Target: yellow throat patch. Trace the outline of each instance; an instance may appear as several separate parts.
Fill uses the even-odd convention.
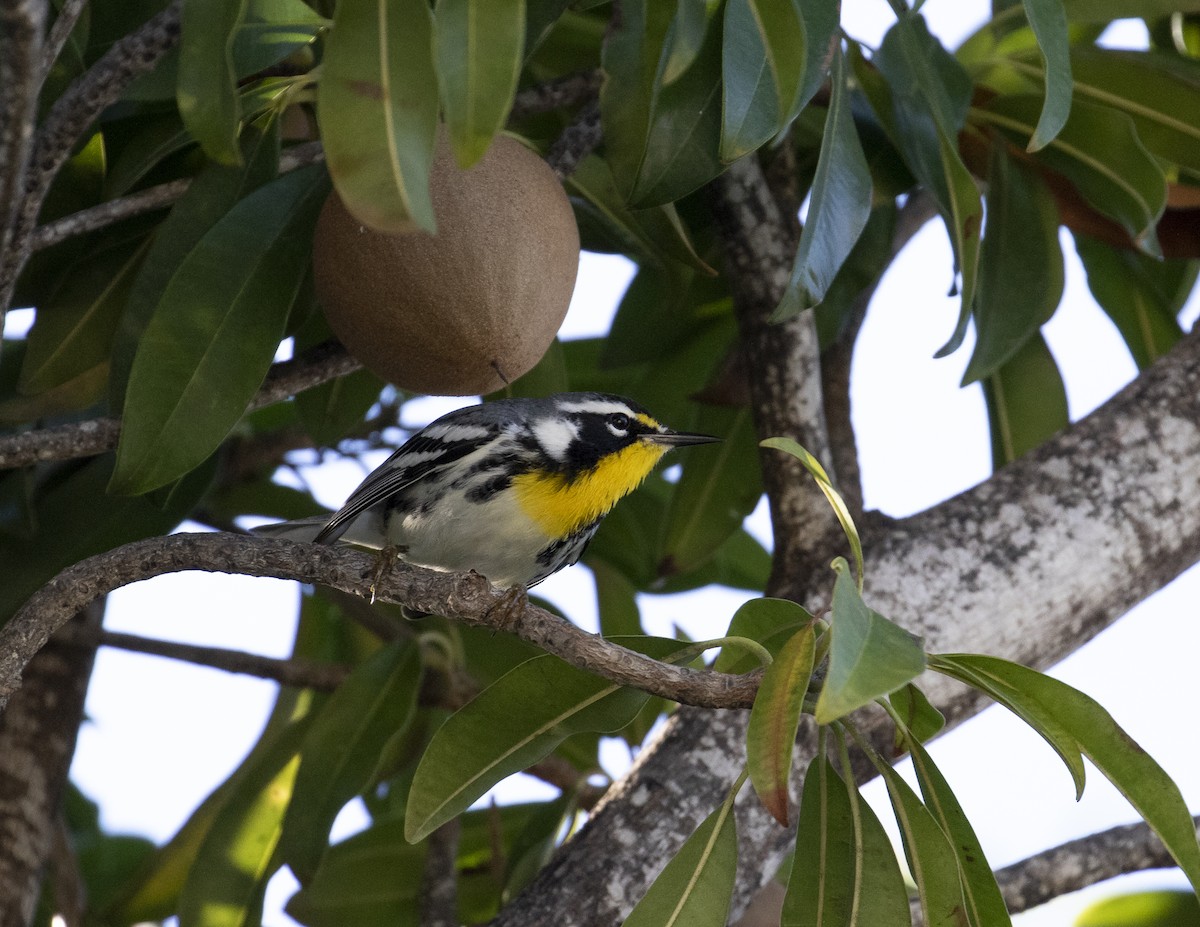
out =
[[[521,508],[550,538],[566,537],[607,514],[621,498],[637,488],[669,448],[646,441],[637,442],[600,460],[596,467],[571,481],[560,474],[528,473],[516,477],[512,482]]]

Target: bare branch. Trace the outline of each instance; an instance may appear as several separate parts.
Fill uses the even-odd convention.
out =
[[[546,156],[546,160],[560,181],[569,176],[577,169],[579,164],[600,142],[602,135],[599,100],[593,100],[586,105],[552,145]]]
[[[20,193],[24,186],[36,112],[36,104],[41,75],[41,52],[47,4],[41,0],[0,0],[0,142],[0,257],[7,253],[17,215]],[[3,315],[4,303],[0,303],[0,319]]]
[[[70,238],[112,225],[125,219],[166,208],[179,199],[190,185],[191,180],[187,178],[168,182],[76,212],[37,228],[31,237],[31,250],[36,251],[50,247]]]
[[[457,896],[457,855],[462,819],[455,817],[434,831],[429,839],[420,898],[420,927],[459,927]]]
[[[580,104],[594,99],[598,95],[602,79],[600,70],[590,70],[566,75],[528,88],[517,94],[510,112],[510,120],[519,121],[530,116]]]
[[[225,671],[273,680],[285,686],[331,691],[337,688],[350,672],[349,667],[340,664],[320,663],[300,658],[279,659],[236,650],[156,639],[98,628],[79,627],[68,623],[55,634],[55,638],[79,645],[94,647],[104,646],[192,663]]]
[[[120,421],[112,418],[101,418],[0,437],[0,470],[21,467],[44,461],[72,459],[96,455],[115,448],[120,434]],[[258,409],[358,369],[360,364],[348,355],[342,346],[334,342],[327,342],[292,360],[274,365],[259,393],[251,404],[250,409]]]
[[[996,876],[1007,906],[1012,914],[1028,910],[1057,897],[1123,874],[1150,869],[1175,867],[1176,863],[1157,836],[1144,821],[1116,827],[1062,844],[997,871]],[[1200,829],[1200,816],[1192,820]]]
[[[562,618],[536,606],[512,607],[510,599],[477,574],[447,574],[396,562],[377,584],[378,557],[353,549],[293,543],[285,540],[216,533],[212,534],[181,534],[139,541],[87,559],[65,570],[32,597],[0,631],[0,698],[6,699],[17,689],[23,669],[57,629],[86,604],[121,586],[167,573],[192,570],[275,577],[325,585],[348,592],[367,594],[373,587],[377,600],[400,604],[472,625],[507,631],[580,668],[675,701],[707,707],[745,708],[752,704],[760,673],[733,676],[664,664],[585,632]]]

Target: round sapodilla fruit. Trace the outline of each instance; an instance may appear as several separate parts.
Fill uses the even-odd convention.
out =
[[[458,168],[443,130],[438,135],[430,185],[438,232],[383,233],[365,226],[347,210],[335,191],[325,203],[315,229],[313,261],[316,292],[332,331],[369,370],[405,390],[438,395],[472,395],[496,391],[534,367],[551,344],[566,313],[575,282],[579,257],[579,235],[571,206],[556,176],[540,157],[510,137],[498,136],[486,155],[468,171]]]

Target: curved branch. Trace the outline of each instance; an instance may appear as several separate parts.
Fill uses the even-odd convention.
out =
[[[760,673],[733,676],[664,664],[583,631],[562,618],[533,605],[513,608],[509,597],[477,574],[440,573],[397,562],[377,581],[379,557],[361,551],[241,535],[217,534],[179,534],[139,541],[87,559],[65,570],[32,597],[0,631],[0,706],[18,688],[22,670],[59,627],[90,602],[116,588],[166,573],[193,570],[273,577],[330,586],[343,591],[363,594],[373,589],[376,598],[472,625],[508,631],[577,667],[672,700],[705,707],[744,708],[752,704]]]
[[[19,193],[24,186],[33,134],[37,97],[41,79],[42,36],[48,3],[33,0],[4,0],[0,5],[0,91],[0,257],[7,253],[13,226],[19,212]],[[0,301],[0,318],[7,306]]]
[[[1150,869],[1175,867],[1176,863],[1157,836],[1144,822],[1115,827],[1062,844],[997,871],[996,876],[1007,906],[1012,914],[1025,911],[1060,896],[1124,874]],[[1200,829],[1200,816],[1193,823]]]
[[[41,429],[0,437],[0,470],[17,468],[45,461],[74,459],[96,455],[117,447],[121,425],[118,419],[105,417],[81,422]],[[291,360],[273,365],[263,386],[250,405],[249,410],[255,410],[359,369],[361,364],[347,353],[344,347],[335,342],[326,342]]]
[[[43,77],[48,74],[61,53],[89,0],[64,0],[49,31],[43,52],[42,71]]]

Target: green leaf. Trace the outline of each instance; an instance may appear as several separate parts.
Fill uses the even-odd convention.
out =
[[[833,566],[837,572],[830,619],[832,639],[828,669],[814,714],[818,724],[829,723],[908,683],[925,670],[925,655],[919,639],[865,605],[843,559],[839,558]]]
[[[1200,75],[1195,68],[1179,69],[1177,57],[1156,52],[1121,51],[1081,45],[1073,49],[1072,58],[1076,95],[1082,99],[1108,106],[1125,113],[1133,120],[1139,139],[1153,154],[1200,174],[1200,123],[1180,116],[1200,110]]]
[[[419,899],[422,887],[426,846],[411,846],[404,838],[403,820],[385,819],[374,823],[367,829],[332,846],[322,860],[312,883],[294,894],[285,906],[287,914],[308,927],[418,927],[419,921]]]
[[[512,104],[522,63],[525,32],[525,0],[438,0],[435,13],[436,55],[440,99],[458,165],[465,169],[475,164],[488,149],[494,136],[503,126]]]
[[[436,226],[429,186],[438,111],[437,77],[434,66],[434,39],[432,15],[426,0],[342,0],[337,4],[333,29],[326,40],[317,103],[327,164],[337,191],[350,212],[367,225],[384,232],[402,232],[417,227],[433,233]]]
[[[160,304],[170,309],[155,313],[143,336],[132,369],[112,491],[138,494],[161,486],[194,468],[216,449],[245,411],[268,370],[285,327],[290,306],[309,261],[311,229],[327,191],[320,165],[292,172],[243,199],[206,233],[181,264],[163,293]]]
[[[1176,11],[1200,11],[1200,4],[1193,0],[1062,0],[1068,19],[1074,22],[1091,22],[1100,23],[1123,18],[1142,18],[1151,19],[1167,16]]]
[[[675,81],[690,67],[699,53],[709,24],[707,0],[680,0],[666,40],[667,53],[660,80],[664,86]]]
[[[836,49],[840,44],[840,7],[825,0],[797,0],[804,26],[804,72],[791,106],[787,122],[799,114],[825,82],[829,73],[831,61]]]
[[[299,393],[294,399],[299,417],[306,431],[320,447],[334,447],[349,431],[362,424],[368,412],[379,399],[382,390],[386,384],[376,375],[367,369],[361,369]]]
[[[811,761],[805,776],[798,821],[795,850],[782,911],[781,927],[829,927],[851,923],[851,913],[857,888],[855,858],[856,851],[854,822],[847,787],[828,760],[818,755]]]
[[[1029,142],[1028,151],[1036,151],[1044,147],[1058,134],[1067,120],[1071,107],[1073,87],[1067,22],[1062,0],[1023,0],[1024,10],[1035,35],[1043,58],[1045,78],[1045,94],[1042,108],[1035,131]]]
[[[1066,766],[1072,778],[1077,799],[1082,796],[1086,778],[1086,773],[1079,744],[1071,734],[1057,719],[1055,712],[1006,679],[980,670],[973,662],[973,654],[936,654],[929,657],[930,668],[954,678],[983,692],[1018,716],[1044,739],[1059,756]]]
[[[294,797],[285,819],[280,847],[281,855],[303,885],[311,882],[327,843],[331,826],[345,803],[368,787],[388,741],[408,726],[414,713],[422,676],[419,650],[409,642],[397,642],[383,648],[355,670],[319,711],[300,748],[300,765],[293,792]]]
[[[1053,718],[1052,732],[1066,737],[1117,787],[1160,838],[1196,890],[1200,891],[1200,851],[1194,823],[1180,790],[1163,769],[1134,741],[1097,702],[1067,684],[1016,663],[982,655],[954,654],[951,667],[955,670],[965,669],[972,679],[967,682],[975,686],[977,679],[1003,695],[1001,702],[1031,723],[1045,738],[1046,718]],[[935,669],[947,658],[939,655]]]
[[[1067,177],[1089,204],[1121,225],[1142,249],[1153,256],[1160,256],[1154,228],[1166,205],[1166,186],[1162,169],[1140,140],[1131,118],[1115,109],[1080,100],[1075,101],[1068,121],[1056,138],[1037,152],[1037,159]],[[976,114],[1017,140],[1027,140],[1033,136],[1037,97],[1025,95],[999,96]]]
[[[721,29],[709,28],[696,60],[682,76],[664,88],[660,84],[666,40],[672,17],[671,4],[633,0],[622,5],[621,27],[607,35],[602,62],[607,78],[601,92],[601,109],[606,145],[606,154],[618,187],[629,203],[642,208],[663,204],[683,197],[723,171],[724,167],[718,156],[721,121],[719,102],[720,89]]]
[[[945,778],[916,738],[909,738],[907,742],[925,804],[948,837],[956,855],[964,898],[970,924],[991,927],[1004,927],[1012,923],[991,866],[967,817]]]
[[[24,393],[38,393],[64,384],[89,371],[107,364],[114,334],[135,275],[147,251],[148,240],[139,237],[129,241],[102,241],[100,246],[69,268],[48,301],[38,307],[35,323],[29,333],[18,388]]]
[[[831,100],[825,123],[816,174],[813,183],[807,220],[803,228],[789,283],[772,319],[776,321],[784,320],[822,302],[838,272],[849,256],[867,223],[871,211],[872,191],[870,174],[851,113],[845,61],[839,47],[834,57]]]
[[[876,765],[886,785],[900,831],[909,868],[917,887],[925,924],[935,927],[960,927],[967,922],[957,857],[947,836],[934,817],[904,780],[885,762],[876,758]],[[992,922],[980,922],[974,927],[993,927]]]
[[[1125,249],[1113,248],[1081,235],[1075,238],[1076,248],[1087,275],[1088,286],[1094,298],[1117,327],[1139,369],[1143,369],[1169,350],[1184,335],[1176,316],[1195,283],[1197,269],[1194,261],[1160,261]]]
[[[176,102],[184,124],[193,138],[199,141],[206,154],[215,161],[230,165],[240,164],[241,156],[237,142],[241,116],[236,74],[232,57],[233,35],[245,16],[247,0],[184,0],[181,18],[181,34]]]
[[[1175,890],[1160,890],[1124,894],[1100,900],[1091,904],[1080,913],[1073,922],[1073,927],[1200,927],[1200,900],[1194,892]]]
[[[888,700],[892,708],[900,718],[906,731],[919,742],[924,743],[936,736],[945,726],[945,717],[936,707],[932,705],[919,687],[911,683],[890,694]],[[903,745],[897,742],[898,749]]]
[[[704,405],[694,423],[694,431],[722,436],[723,441],[708,453],[689,455],[683,463],[683,473],[675,488],[668,506],[658,570],[660,577],[687,571],[707,561],[754,509],[763,493],[754,419],[747,406],[727,407]]]
[[[557,837],[566,818],[575,814],[576,806],[575,796],[565,791],[555,800],[542,803],[532,816],[515,836],[508,854],[504,891],[505,898],[512,898],[531,881],[534,877],[549,861],[557,844]]]
[[[782,826],[788,827],[788,782],[795,742],[804,700],[812,674],[814,658],[814,634],[812,626],[808,625],[795,633],[767,668],[750,714],[747,735],[747,766],[753,787],[766,808]]]
[[[151,246],[134,279],[113,343],[109,395],[110,404],[114,410],[121,411],[138,346],[165,289],[183,261],[218,220],[231,210],[241,198],[275,177],[278,163],[279,143],[277,126],[272,122],[265,130],[250,128],[240,136],[242,168],[232,168],[210,161],[190,183],[187,190],[155,232]],[[164,311],[173,312],[173,306],[165,306]]]
[[[697,828],[663,870],[624,922],[622,927],[724,927],[729,911],[737,865],[737,837],[733,806],[740,779],[723,803]]]
[[[1049,192],[1035,171],[1009,155],[1001,144],[992,147],[988,177],[987,220],[980,253],[979,282],[975,307],[976,345],[963,376],[962,386],[989,376],[1015,355],[1051,316],[1062,298],[1064,279],[1062,252],[1058,240],[1058,211]]]
[[[780,653],[784,645],[793,638],[798,629],[813,622],[813,617],[799,604],[787,599],[761,597],[747,601],[735,611],[725,635],[729,637],[743,637],[762,643],[774,657]],[[712,667],[715,671],[725,673],[740,673],[756,667],[758,662],[739,647],[723,647]]]
[[[637,690],[626,689],[575,668],[548,654],[524,662],[495,682],[447,720],[435,734],[419,764],[409,796],[405,830],[410,841],[419,840],[461,812],[497,782],[543,758],[569,735],[586,731],[615,732],[633,720],[649,696]],[[624,642],[660,659],[680,650],[679,642],[656,638],[640,638]]]
[[[798,459],[813,477],[833,509],[849,542],[855,562],[858,587],[861,588],[863,579],[863,558],[861,541],[845,502],[833,487],[826,472],[818,460],[797,442],[791,438],[767,438],[759,444],[763,447],[780,450]]]
[[[178,915],[180,927],[242,927],[261,922],[262,895],[267,880],[276,866],[275,852],[299,763],[298,747],[306,729],[308,718],[284,728],[269,749],[262,752],[233,786],[201,842],[180,895]]]
[[[643,633],[635,587],[625,575],[601,558],[591,558],[588,563],[595,585],[601,635],[606,638],[622,635],[635,635]]]
[[[133,190],[157,167],[169,157],[193,145],[195,141],[176,116],[172,115],[156,118],[144,117],[136,122],[136,133],[115,155],[104,178],[104,194],[106,198],[117,198]]]
[[[1035,334],[993,374],[983,381],[985,402],[988,410],[994,468],[998,468],[1037,447],[1066,426],[1069,418],[1065,389],[1054,359],[1041,335]]]
[[[795,0],[728,0],[724,10],[722,57],[722,124],[720,154],[723,161],[730,162],[756,149],[779,132],[791,114],[793,101],[798,94],[805,63],[805,24]]]
[[[980,234],[983,215],[979,192],[958,151],[957,140],[969,104],[972,85],[968,74],[929,32],[922,17],[914,14],[901,17],[886,35],[873,61],[885,78],[890,91],[891,111],[880,116],[893,122],[891,136],[914,175],[935,198],[949,234],[961,280],[962,307],[955,331],[936,356],[944,356],[957,349],[965,335],[975,294]]]

